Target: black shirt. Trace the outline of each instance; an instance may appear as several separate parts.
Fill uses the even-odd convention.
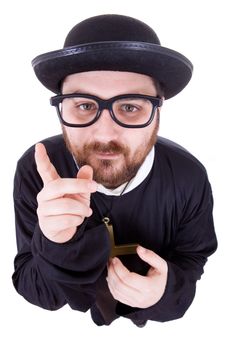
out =
[[[15,259],[15,271],[13,275],[13,283],[18,292],[30,302],[41,307],[51,310],[57,309],[68,303],[75,310],[86,311],[91,308],[94,321],[98,324],[109,324],[117,317],[122,316],[137,320],[145,320],[166,321],[182,317],[190,305],[195,295],[196,282],[201,276],[208,256],[216,250],[217,244],[212,215],[213,201],[211,189],[205,169],[200,162],[180,146],[168,140],[159,137],[155,147],[155,157],[152,169],[142,183],[132,190],[120,196],[110,196],[97,192],[91,195],[92,216],[84,221],[70,241],[61,244],[50,241],[43,235],[38,224],[36,196],[43,186],[42,181],[36,169],[33,146],[21,158],[18,163],[15,176],[14,191],[17,242],[18,252]],[[110,248],[108,232],[102,219],[105,214],[109,216],[113,225],[116,245],[134,242],[154,251],[168,262],[168,278],[164,296],[154,305],[145,309],[134,308],[113,300],[107,288],[105,277]],[[66,148],[62,136],[58,135],[42,141],[46,147],[49,157],[61,177],[76,177],[77,170],[72,156]],[[136,254],[119,257],[131,271],[145,275],[149,267]]]

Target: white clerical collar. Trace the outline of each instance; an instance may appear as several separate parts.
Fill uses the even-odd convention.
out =
[[[151,170],[153,165],[154,159],[154,155],[155,151],[153,146],[151,150],[145,159],[143,163],[139,169],[136,175],[133,179],[131,179],[129,183],[125,183],[114,189],[109,189],[105,188],[102,184],[98,184],[97,192],[98,192],[102,193],[106,195],[119,196],[131,191],[144,181],[144,180],[147,176]]]

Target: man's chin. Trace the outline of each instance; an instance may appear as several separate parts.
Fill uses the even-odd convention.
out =
[[[131,163],[117,162],[110,160],[102,160],[98,162],[98,166],[96,166],[96,162],[92,163],[88,163],[93,167],[93,177],[96,182],[100,184],[109,189],[114,189],[127,182],[131,180],[136,174],[142,163]]]
[[[90,162],[89,165],[91,165],[93,169],[93,177],[96,182],[102,184],[104,187],[109,188],[115,188],[119,186],[123,183],[127,181],[126,179],[125,181],[125,167],[123,166],[119,167],[117,163],[112,160],[106,159],[102,159],[94,162]]]

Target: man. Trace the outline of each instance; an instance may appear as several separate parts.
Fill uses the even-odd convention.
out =
[[[50,310],[58,309],[67,303],[75,310],[86,311],[90,309],[92,318],[97,325],[107,325],[120,316],[131,319],[137,326],[144,326],[147,320],[166,321],[182,317],[194,299],[196,282],[200,278],[208,256],[216,250],[217,245],[212,216],[212,193],[205,169],[190,153],[174,143],[157,136],[160,112],[163,101],[176,95],[186,86],[192,76],[192,64],[187,58],[175,51],[162,47],[154,31],[144,23],[129,17],[117,15],[104,15],[90,18],[76,25],[67,36],[63,49],[38,56],[33,61],[34,70],[41,83],[58,95],[52,97],[51,104],[55,106],[62,126],[63,135],[49,138],[29,149],[18,162],[15,178],[14,192],[18,253],[15,259],[13,282],[17,291],[32,303]]]

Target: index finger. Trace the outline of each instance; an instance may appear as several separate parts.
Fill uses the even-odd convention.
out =
[[[37,168],[37,170],[44,184],[45,185],[52,181],[57,179],[60,177],[57,172],[50,160],[45,147],[42,143],[38,143],[35,147],[35,160]]]

